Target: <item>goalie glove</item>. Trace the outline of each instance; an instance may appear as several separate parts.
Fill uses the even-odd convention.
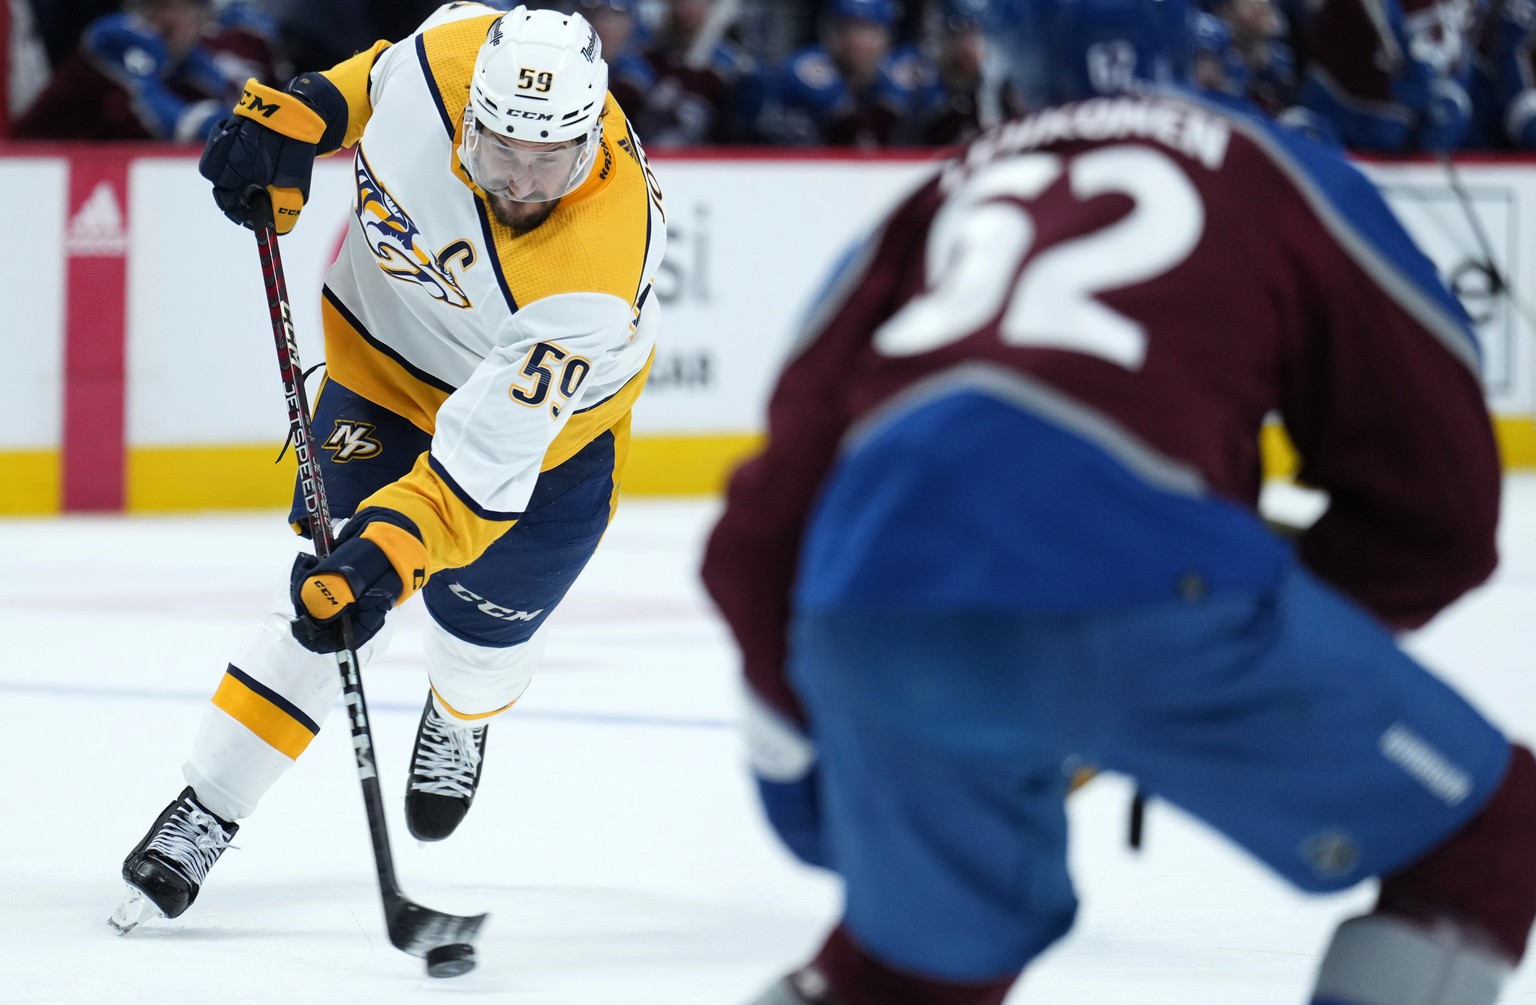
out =
[[[765,815],[781,840],[798,859],[813,866],[829,867],[823,844],[819,803],[819,779],[815,746],[810,737],[796,724],[749,688],[744,713],[744,729],[751,767]]]
[[[200,173],[213,184],[214,201],[230,220],[253,230],[270,222],[279,235],[291,232],[308,195],[315,156],[339,148],[348,122],[347,102],[336,86],[319,73],[307,73],[293,79],[282,92],[250,78],[231,116],[220,121],[209,136],[199,166]]]
[[[334,653],[346,647],[342,630],[343,617],[350,621],[353,646],[361,647],[381,630],[389,611],[420,589],[427,577],[427,551],[414,524],[404,516],[385,508],[371,507],[360,511],[345,527],[330,555],[323,560],[312,554],[299,554],[290,572],[290,593],[295,609],[292,634],[305,648],[318,653]]]

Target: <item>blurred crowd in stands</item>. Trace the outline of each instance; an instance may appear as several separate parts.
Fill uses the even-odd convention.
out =
[[[611,88],[650,148],[721,146],[941,147],[967,141],[987,124],[1023,110],[985,74],[981,27],[986,0],[531,0],[527,5],[581,11],[599,32],[611,70]],[[1219,101],[1236,103],[1356,150],[1390,152],[1536,148],[1536,0],[1200,0],[1193,31],[1197,85]],[[248,76],[279,82],[300,70],[328,67],[379,39],[407,36],[440,0],[0,0],[9,10],[4,131],[16,139],[157,139],[198,143],[229,107]],[[1101,71],[1116,72],[1111,52]]]

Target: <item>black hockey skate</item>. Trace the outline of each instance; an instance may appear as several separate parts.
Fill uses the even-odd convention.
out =
[[[178,918],[194,902],[209,869],[222,854],[237,831],[239,825],[222,819],[202,805],[189,785],[162,813],[124,861],[122,875],[129,888],[127,897],[108,921],[119,934],[126,934],[148,917]]]
[[[405,804],[407,824],[411,834],[419,841],[439,841],[451,835],[466,815],[476,792],[482,768],[488,725],[460,728],[450,725],[439,715],[429,693],[416,738]]]

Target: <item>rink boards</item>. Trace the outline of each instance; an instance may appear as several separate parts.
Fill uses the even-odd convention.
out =
[[[0,514],[266,507],[283,504],[291,488],[291,461],[274,465],[287,423],[253,237],[222,219],[197,173],[195,151],[137,146],[84,147],[0,146],[0,190],[6,191],[11,239],[0,246],[8,316],[8,394],[0,396]],[[657,363],[637,411],[627,490],[647,494],[703,494],[718,491],[729,468],[755,444],[773,375],[796,335],[798,321],[833,259],[933,168],[931,159],[906,156],[756,154],[664,155],[653,158],[667,197],[670,252],[655,287],[666,317]],[[1444,167],[1431,161],[1368,164],[1366,168],[1476,318],[1484,348],[1484,380],[1510,467],[1536,467],[1536,322],[1530,266],[1536,255],[1536,161],[1481,157],[1458,162],[1459,194]],[[296,230],[281,241],[300,346],[306,364],[320,362],[318,291],[350,211],[348,162],[341,157],[318,163],[310,201]],[[1514,295],[1498,295],[1486,263],[1485,242]],[[1279,447],[1270,453],[1275,469],[1285,464]]]

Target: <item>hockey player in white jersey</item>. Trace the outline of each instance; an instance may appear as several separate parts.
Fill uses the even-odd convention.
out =
[[[301,554],[290,579],[291,601],[265,618],[239,647],[218,685],[183,770],[187,786],[162,812],[122,866],[130,895],[112,921],[122,931],[155,914],[173,918],[185,911],[243,819],[309,743],[337,700],[341,618],[348,617],[364,662],[383,645],[389,611],[420,591],[431,617],[425,644],[429,683],[405,796],[409,829],[421,841],[445,839],[465,816],[478,786],[489,720],[511,707],[527,686],[543,645],[543,624],[588,560],[613,513],[628,447],[630,413],[652,362],[658,307],[650,286],[666,243],[661,194],[623,112],[607,92],[607,69],[595,31],[578,15],[450,2],[399,43],[381,42],[326,71],[301,74],[281,90],[254,81],[208,142],[200,167],[225,215],[249,228],[271,216],[278,234],[292,229],[307,196],[313,157],[353,146],[354,215],[322,293],[327,372],[312,418],[332,512],[348,520],[327,560]]]

